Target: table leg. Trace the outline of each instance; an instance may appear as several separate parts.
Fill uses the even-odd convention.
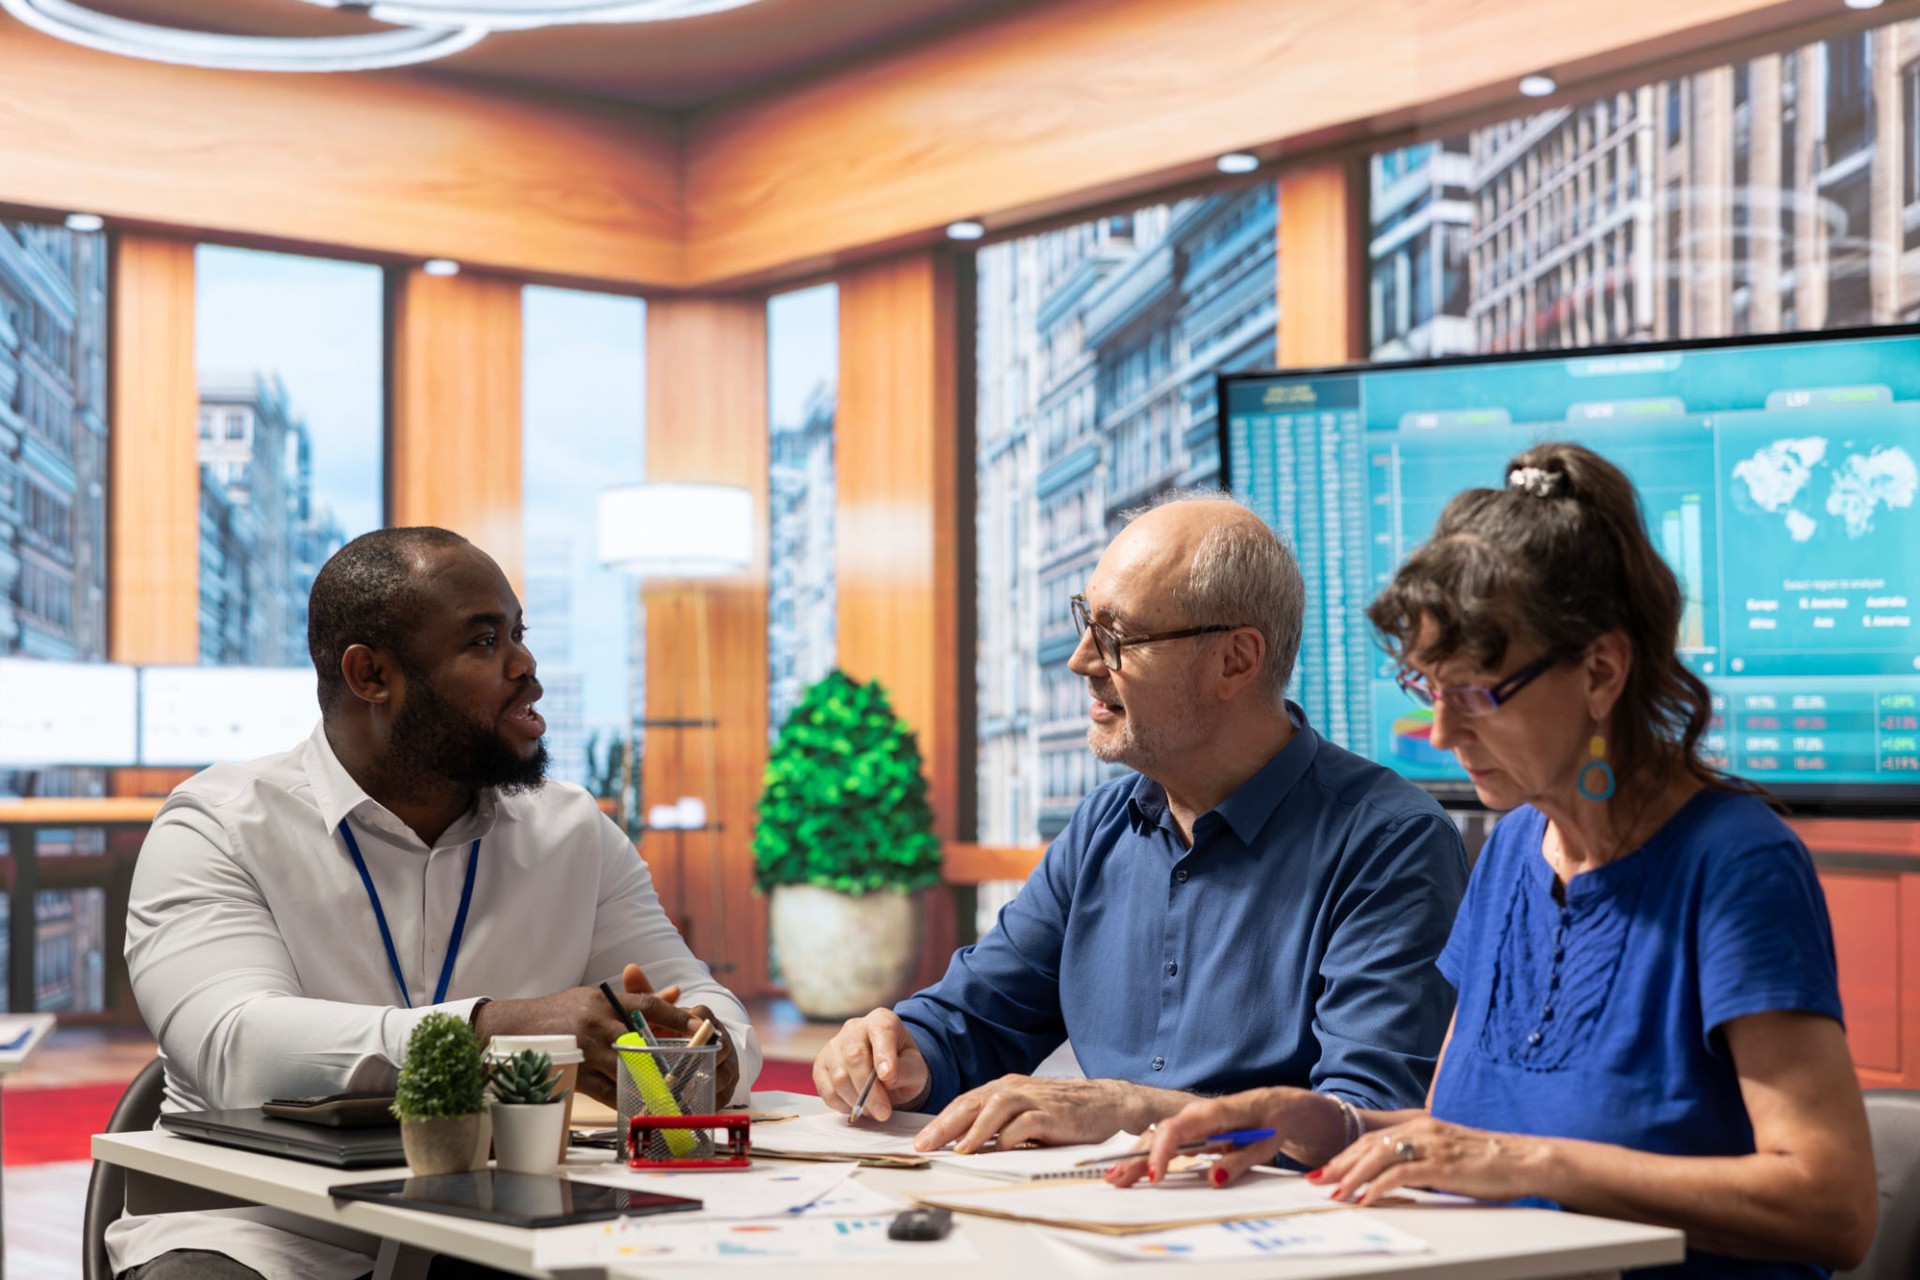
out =
[[[4,1280],[5,1268],[5,1243],[4,1230],[3,1187],[0,1187],[0,1280]],[[4,1090],[0,1088],[0,1144],[3,1144],[4,1136],[3,1107],[4,1101]],[[2,1184],[4,1178],[0,1178]]]
[[[404,1245],[389,1239],[381,1242],[373,1275],[374,1280],[425,1280],[434,1254],[430,1251]]]

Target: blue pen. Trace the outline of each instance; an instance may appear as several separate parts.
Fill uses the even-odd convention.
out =
[[[1175,1148],[1176,1152],[1189,1153],[1212,1149],[1232,1150],[1271,1139],[1277,1134],[1272,1128],[1254,1128],[1224,1132],[1202,1139],[1183,1143]],[[1147,1158],[1151,1154],[1150,1149],[1142,1149],[1114,1156],[1103,1156],[1077,1162],[1071,1167],[1080,1168],[1114,1164],[1130,1160]]]

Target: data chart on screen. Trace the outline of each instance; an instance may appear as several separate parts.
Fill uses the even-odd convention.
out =
[[[1464,771],[1429,739],[1433,717],[1396,687],[1394,663],[1373,639],[1362,611],[1461,490],[1503,485],[1509,460],[1540,441],[1575,440],[1612,460],[1635,484],[1649,536],[1681,584],[1684,605],[1676,642],[1684,661],[1713,689],[1715,717],[1705,748],[1722,767],[1794,797],[1870,805],[1920,798],[1920,370],[1920,336],[1906,329],[1844,335],[1286,374],[1238,375],[1222,379],[1222,452],[1231,486],[1293,544],[1306,575],[1311,605],[1292,692],[1325,734],[1453,798],[1467,793]]]

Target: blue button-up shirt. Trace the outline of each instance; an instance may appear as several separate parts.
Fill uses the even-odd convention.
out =
[[[896,1007],[929,1062],[931,1111],[1004,1074],[1029,1072],[1067,1037],[1086,1075],[1211,1094],[1285,1083],[1335,1092],[1366,1108],[1400,1108],[1422,1104],[1453,1007],[1453,990],[1434,966],[1464,892],[1468,868],[1458,830],[1433,800],[1399,776],[1319,737],[1290,703],[1298,730],[1293,740],[1220,805],[1196,818],[1191,849],[1181,844],[1162,787],[1139,774],[1115,779],[1088,795],[990,934],[956,954],[944,979]]]

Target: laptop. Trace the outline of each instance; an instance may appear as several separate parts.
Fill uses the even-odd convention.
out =
[[[178,1135],[217,1144],[346,1169],[389,1167],[406,1164],[398,1124],[364,1128],[340,1128],[301,1123],[263,1115],[258,1107],[161,1114],[160,1127]]]

